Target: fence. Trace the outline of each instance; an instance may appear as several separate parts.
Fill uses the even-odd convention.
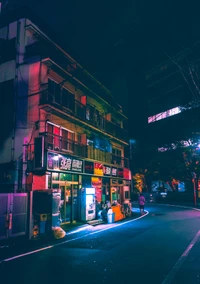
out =
[[[19,236],[26,235],[27,231],[27,209],[28,197],[27,193],[5,193],[1,194],[0,195],[0,240]]]

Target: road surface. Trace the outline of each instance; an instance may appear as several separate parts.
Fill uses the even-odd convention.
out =
[[[6,261],[0,262],[0,283],[27,284],[53,283],[57,284],[74,283],[98,283],[130,283],[145,284],[149,283],[160,284],[173,283],[189,284],[200,283],[200,211],[187,208],[153,204],[146,204],[146,209],[149,213],[142,218],[135,220],[127,220],[122,223],[118,222],[107,227],[104,225],[97,226],[94,231],[83,231],[72,234],[62,243],[55,243],[48,247],[43,248],[16,258],[6,259]]]

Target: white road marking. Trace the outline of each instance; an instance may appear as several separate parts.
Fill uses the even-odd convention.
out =
[[[5,259],[1,260],[0,263],[7,262],[23,257],[36,253],[49,249],[50,249],[57,246],[63,245],[63,244],[78,240],[79,239],[83,239],[81,238],[87,237],[91,235],[97,234],[107,230],[115,228],[123,225],[129,223],[136,221],[144,217],[150,213],[146,210],[145,211],[146,214],[134,219],[118,224],[113,223],[110,227],[105,228],[101,230],[96,231],[91,233],[86,234],[76,238],[68,240],[49,246],[36,250],[32,251],[22,254],[18,255]]]
[[[172,269],[169,273],[165,279],[162,283],[163,284],[170,284],[175,277],[179,269],[183,263],[193,247],[197,241],[200,235],[200,230],[199,230],[189,245],[183,253]]]
[[[179,205],[165,204],[159,204],[162,205],[174,207],[177,207],[187,209],[193,210],[200,211],[200,209],[193,207],[191,207]]]

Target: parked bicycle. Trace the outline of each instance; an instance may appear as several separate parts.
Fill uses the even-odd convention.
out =
[[[131,207],[131,203],[129,202],[130,203],[125,202],[122,206],[121,210],[122,208],[122,211],[123,215],[124,214],[126,218],[131,217],[132,213]]]

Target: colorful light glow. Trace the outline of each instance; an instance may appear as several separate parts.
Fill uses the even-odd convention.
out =
[[[178,107],[176,107],[171,109],[158,114],[148,117],[148,123],[152,123],[159,120],[164,119],[171,116],[175,115],[181,112],[181,109],[179,105]]]

